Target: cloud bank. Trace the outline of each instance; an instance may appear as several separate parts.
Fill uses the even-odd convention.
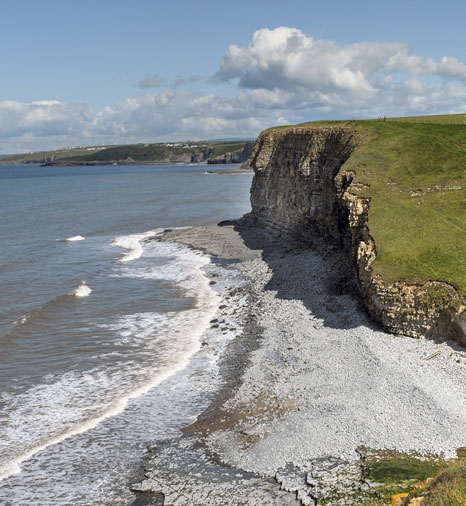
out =
[[[248,47],[230,46],[211,81],[219,85],[229,83],[237,87],[237,94],[232,99],[218,94],[177,90],[201,81],[200,76],[179,77],[157,93],[146,93],[127,98],[95,112],[86,104],[41,101],[25,104],[11,100],[0,102],[0,149],[4,152],[21,151],[67,145],[159,141],[178,139],[233,137],[254,137],[262,129],[272,125],[327,118],[349,118],[466,112],[466,63],[447,55],[437,60],[416,55],[408,43],[365,42],[341,45],[329,40],[317,40],[295,28],[281,27],[273,30],[267,29],[256,30]],[[138,83],[140,88],[161,88],[167,81],[156,74],[148,74]]]

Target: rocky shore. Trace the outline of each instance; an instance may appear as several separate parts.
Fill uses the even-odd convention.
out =
[[[212,286],[228,283],[229,269],[240,273],[245,283],[230,292],[210,326],[222,333],[228,321],[237,321],[236,338],[231,341],[220,361],[222,386],[208,408],[179,438],[155,442],[145,463],[140,482],[132,486],[139,496],[134,504],[223,505],[364,504],[376,497],[375,487],[365,478],[363,462],[367,449],[454,457],[458,448],[466,445],[466,354],[457,343],[420,340],[386,334],[370,322],[357,295],[346,258],[322,246],[310,249],[266,236],[262,230],[235,224],[226,226],[194,228],[167,232],[163,239],[183,243],[211,254],[213,262],[222,264],[225,279],[212,278]]]

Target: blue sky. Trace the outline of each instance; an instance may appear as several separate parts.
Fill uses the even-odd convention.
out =
[[[262,129],[275,124],[324,118],[367,117],[386,115],[462,112],[466,110],[466,39],[464,25],[466,2],[462,1],[300,1],[189,1],[51,0],[1,0],[0,56],[2,75],[0,82],[0,153],[24,151],[83,144],[160,141],[187,138],[253,137]]]

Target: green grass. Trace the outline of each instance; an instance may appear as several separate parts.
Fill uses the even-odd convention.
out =
[[[409,493],[415,484],[423,481],[437,474],[447,466],[446,461],[433,457],[422,457],[414,455],[409,455],[393,451],[383,450],[369,450],[364,459],[363,470],[363,479],[371,485],[372,492],[387,504],[393,495],[401,493]]]
[[[66,158],[81,156],[85,155],[94,154],[108,147],[106,146],[96,146],[94,147],[82,147],[70,148],[46,151],[42,151],[23,154],[12,155],[1,157],[2,163],[35,163],[39,160],[49,159],[53,156],[55,160],[60,160]]]
[[[375,461],[368,466],[368,478],[372,481],[388,484],[398,484],[404,481],[409,481],[413,482],[422,481],[436,473],[439,467],[435,461],[431,460],[422,460],[418,458],[407,456],[404,457],[395,456]]]
[[[466,114],[452,114],[450,115],[441,115],[419,116],[406,117],[390,118],[387,120],[392,121],[403,122],[422,123],[445,124],[459,124],[466,125]]]
[[[455,463],[442,472],[438,474],[428,489],[428,494],[422,504],[426,506],[462,506],[466,505],[466,464],[464,463]]]
[[[229,152],[232,152],[241,149],[245,147],[246,142],[224,142],[218,143],[212,145],[213,150],[211,154],[211,158],[219,157]]]
[[[426,496],[422,504],[428,506],[466,506],[466,461],[462,459],[444,460],[440,458],[414,456],[395,452],[383,451],[369,451],[364,462],[364,479],[370,484],[374,493],[380,498],[380,502],[373,500],[367,501],[367,505],[371,504],[389,504],[390,498],[396,494],[409,493],[409,498]]]
[[[81,156],[72,158],[73,161],[102,161],[123,160],[130,158],[136,161],[158,161],[163,160],[173,155],[188,154],[200,148],[193,148],[169,146],[162,144],[138,144],[134,145],[125,145],[107,148],[96,153],[91,153]]]
[[[424,117],[426,121],[433,118],[429,123],[390,120],[328,121],[302,124],[297,126],[346,126],[354,129],[359,139],[357,148],[341,169],[355,171],[355,182],[362,184],[352,187],[352,192],[371,199],[369,218],[369,227],[377,245],[378,256],[372,265],[375,272],[388,281],[400,280],[415,283],[430,280],[447,281],[456,287],[462,295],[466,294],[466,126],[460,123],[460,115]],[[448,123],[449,118],[459,124]]]

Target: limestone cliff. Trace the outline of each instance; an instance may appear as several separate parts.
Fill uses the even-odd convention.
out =
[[[345,163],[358,148],[360,141],[357,131],[349,126],[334,126],[312,127],[307,126],[282,129],[273,129],[263,132],[257,140],[248,163],[255,173],[251,190],[252,213],[248,217],[282,236],[310,243],[317,237],[323,238],[335,246],[347,252],[355,271],[359,289],[370,316],[390,332],[416,337],[454,338],[466,346],[466,300],[453,285],[439,280],[430,280],[420,284],[408,284],[401,281],[388,281],[375,274],[371,266],[377,255],[377,246],[369,228],[370,198],[358,196],[354,190],[358,184],[353,171],[345,170]]]
[[[212,156],[206,160],[208,164],[221,164],[242,163],[247,161],[252,153],[254,145],[253,141],[247,142],[243,148],[228,152],[220,156],[216,157]]]

